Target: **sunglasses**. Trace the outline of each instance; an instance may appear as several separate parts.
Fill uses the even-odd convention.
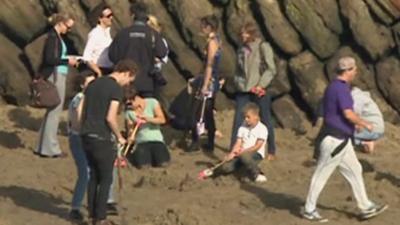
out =
[[[72,26],[68,26],[67,22],[66,24],[65,22],[64,25],[67,29],[69,32],[72,28]]]
[[[111,14],[105,15],[104,14],[103,18],[108,18],[109,19],[113,17],[113,13],[109,13]]]

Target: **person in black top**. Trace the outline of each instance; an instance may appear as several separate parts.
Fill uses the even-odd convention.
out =
[[[135,63],[131,60],[122,60],[115,66],[114,71],[110,76],[101,77],[92,82],[87,88],[85,92],[85,96],[82,103],[83,107],[82,113],[77,117],[81,122],[81,134],[83,145],[87,158],[90,171],[90,178],[88,186],[88,203],[89,217],[93,219],[93,225],[104,225],[113,224],[108,220],[106,220],[106,208],[108,195],[112,181],[113,164],[117,154],[116,143],[123,145],[127,142],[121,134],[117,121],[117,117],[119,106],[123,99],[123,86],[128,86],[135,78],[137,67]]]
[[[148,26],[146,23],[148,19],[148,14],[146,5],[142,2],[132,3],[131,12],[134,17],[133,25],[120,31],[113,40],[109,48],[109,59],[115,64],[119,62],[120,60],[130,58],[140,65],[140,70],[134,83],[134,86],[141,96],[146,97],[154,97],[154,93],[155,81],[151,73],[154,65],[154,58],[163,58],[167,55],[168,50],[161,38],[160,34]]]
[[[62,152],[57,138],[57,134],[60,116],[63,108],[66,84],[66,78],[68,74],[69,66],[74,66],[77,62],[76,58],[67,55],[67,46],[63,40],[62,35],[67,34],[74,24],[74,20],[70,15],[63,13],[57,13],[49,17],[49,22],[52,27],[47,35],[42,54],[42,62],[38,72],[39,76],[50,81],[55,85],[61,100],[59,105],[46,111],[39,133],[39,138],[37,146],[34,153],[42,157],[50,157],[54,158],[67,156]]]

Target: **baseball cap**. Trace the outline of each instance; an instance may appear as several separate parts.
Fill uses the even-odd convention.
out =
[[[337,68],[339,71],[343,71],[351,69],[355,67],[356,66],[356,62],[354,58],[352,57],[343,57],[339,59],[338,63]]]

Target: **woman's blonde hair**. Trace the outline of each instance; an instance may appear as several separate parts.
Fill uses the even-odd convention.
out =
[[[152,28],[158,32],[161,32],[162,27],[161,26],[161,25],[158,20],[154,15],[148,15],[148,19],[147,24]]]
[[[48,16],[48,23],[53,26],[61,22],[67,22],[69,20],[73,20],[72,16],[68,15],[70,14],[64,13],[56,13],[52,14],[49,18]]]

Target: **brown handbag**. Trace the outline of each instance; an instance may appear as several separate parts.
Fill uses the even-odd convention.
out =
[[[31,103],[30,105],[35,108],[53,109],[54,108],[58,106],[61,102],[56,86],[50,81],[42,78],[43,77],[39,77],[41,78],[35,79],[31,82]],[[53,75],[55,79],[53,80],[56,80],[56,76],[55,74]]]

